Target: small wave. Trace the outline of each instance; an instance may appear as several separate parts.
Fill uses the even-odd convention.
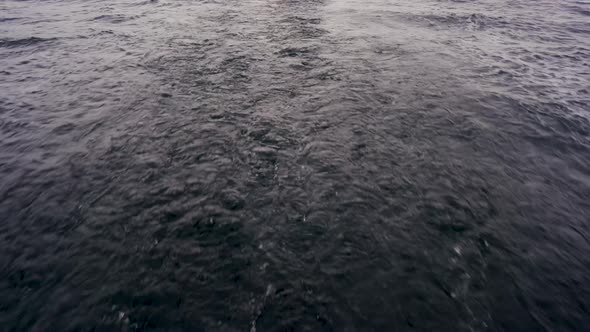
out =
[[[418,20],[423,20],[434,26],[459,27],[464,29],[479,30],[484,30],[491,27],[505,24],[505,21],[501,18],[490,17],[482,14],[475,13],[470,15],[458,15],[454,14],[446,15],[426,15],[414,17]]]
[[[579,9],[575,11],[578,12],[576,13],[586,16],[590,16],[590,10],[580,9]]]
[[[140,6],[147,5],[156,4],[160,1],[158,0],[147,0],[145,1],[144,1],[132,4],[134,6]]]
[[[571,12],[585,16],[590,16],[590,2],[586,2],[578,1],[568,6],[566,6]]]
[[[15,17],[2,17],[4,18],[0,18],[0,23],[5,22],[18,20],[21,18]]]
[[[96,21],[103,21],[116,24],[125,22],[136,19],[138,17],[136,16],[128,16],[121,14],[116,14],[114,15],[101,15],[96,17],[91,20]]]
[[[573,25],[566,28],[569,32],[581,34],[590,34],[590,28],[585,24],[573,24]]]
[[[56,40],[56,38],[49,38],[29,37],[31,38],[17,39],[0,39],[0,48],[8,48],[25,47],[35,45],[42,43],[50,42]]]
[[[285,57],[293,57],[304,56],[302,55],[308,54],[314,51],[313,49],[305,47],[295,48],[297,47],[287,47],[277,52],[280,56]]]
[[[299,23],[312,24],[316,25],[321,23],[321,19],[319,18],[306,18],[298,16],[290,16],[280,21],[283,22],[291,23],[295,22]]]

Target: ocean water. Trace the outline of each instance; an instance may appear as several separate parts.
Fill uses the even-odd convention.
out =
[[[61,0],[27,1],[0,1],[0,330],[4,331],[587,331],[590,325],[590,2],[569,0],[298,0],[118,0]]]

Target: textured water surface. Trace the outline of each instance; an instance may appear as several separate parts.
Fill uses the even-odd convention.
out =
[[[0,326],[7,331],[585,331],[590,322],[590,2],[567,0],[367,0],[119,0],[67,0],[27,1],[0,1]]]

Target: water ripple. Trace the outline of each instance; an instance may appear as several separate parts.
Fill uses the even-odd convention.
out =
[[[269,1],[58,1],[30,2],[8,0],[1,4],[0,34],[0,325],[8,330],[71,331],[89,330],[256,331],[407,331],[581,331],[589,319],[589,274],[590,124],[588,4],[582,1],[430,1],[335,0]]]

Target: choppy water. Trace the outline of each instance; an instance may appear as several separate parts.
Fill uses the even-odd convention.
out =
[[[0,5],[0,326],[7,331],[579,331],[590,327],[590,2],[567,0],[446,0],[217,0],[25,1],[5,0]]]

